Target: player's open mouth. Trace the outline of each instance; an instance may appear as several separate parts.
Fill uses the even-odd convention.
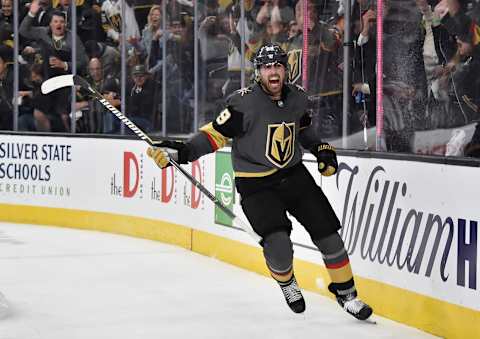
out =
[[[281,80],[277,77],[273,77],[269,79],[269,84],[271,85],[275,85],[273,86],[279,85],[280,81]]]

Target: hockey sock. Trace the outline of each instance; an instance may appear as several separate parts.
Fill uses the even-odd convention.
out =
[[[273,278],[279,282],[285,282],[290,280],[293,274],[292,261],[293,263],[293,250],[291,241],[287,232],[281,231],[279,232],[272,233],[264,237],[263,242],[263,251],[267,266],[269,269]]]
[[[287,282],[291,280],[293,275],[293,269],[291,268],[286,272],[282,273],[273,271],[269,266],[269,270],[271,275],[277,282],[282,283]]]
[[[324,262],[333,285],[337,287],[338,293],[350,294],[352,293],[356,294],[352,271],[349,260],[343,241],[337,232],[319,240],[314,240],[315,245],[317,246],[322,254]]]
[[[345,311],[360,320],[365,320],[370,317],[373,311],[371,307],[356,297],[357,293],[349,260],[343,241],[337,232],[334,234],[314,242],[322,253],[324,262],[332,282],[328,286],[329,291],[335,295],[338,303]]]

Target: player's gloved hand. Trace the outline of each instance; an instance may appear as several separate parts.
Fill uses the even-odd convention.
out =
[[[185,143],[177,141],[166,140],[164,141],[155,142],[153,147],[149,147],[147,150],[147,155],[153,159],[157,165],[161,168],[165,168],[171,165],[170,160],[171,159],[180,164],[184,164],[188,163],[188,150]]]
[[[170,160],[170,155],[166,150],[165,148],[157,147],[149,147],[147,150],[147,155],[152,158],[157,165],[159,167],[163,169],[171,165]]]
[[[318,169],[321,174],[325,176],[330,176],[336,173],[338,168],[337,158],[336,155],[335,148],[327,143],[320,143],[311,150],[312,154],[316,155],[318,165]]]

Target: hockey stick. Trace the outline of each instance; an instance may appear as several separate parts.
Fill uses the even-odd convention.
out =
[[[43,94],[47,94],[60,88],[72,86],[79,86],[89,91],[91,97],[99,102],[137,135],[141,139],[145,141],[152,147],[158,147],[153,140],[138,127],[128,118],[111,104],[95,89],[84,79],[82,77],[75,75],[63,75],[51,78],[43,82],[41,86],[41,90]],[[185,170],[174,160],[170,158],[171,165],[179,171],[196,187],[204,194],[219,208],[228,216],[232,219],[232,223],[249,234],[258,243],[260,243],[262,239],[253,229],[250,225],[239,218],[205,187]]]

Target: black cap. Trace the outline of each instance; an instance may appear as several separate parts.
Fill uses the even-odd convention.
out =
[[[141,64],[138,64],[134,66],[132,70],[132,75],[143,75],[148,74],[148,72],[145,67],[145,66]]]

